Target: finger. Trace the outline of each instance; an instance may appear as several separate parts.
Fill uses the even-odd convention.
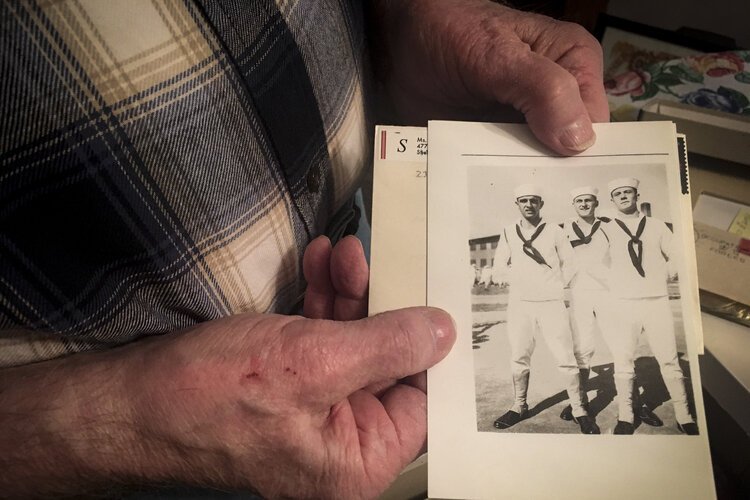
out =
[[[596,82],[601,70],[601,52],[597,43],[578,26],[568,23],[561,23],[543,16],[500,9],[502,13],[488,21],[485,35],[491,42],[474,47],[466,59],[475,63],[466,70],[468,86],[480,95],[511,105],[523,113],[533,132],[541,141],[556,152],[567,155],[578,153],[591,146],[595,140],[591,118],[599,121],[607,118],[602,105],[605,101],[603,90]],[[589,106],[593,114],[589,115]]]
[[[528,44],[532,57],[526,60],[530,66],[538,66],[539,74],[531,73],[535,78],[541,76],[536,92],[542,93],[554,90],[556,85],[562,85],[562,100],[554,91],[551,95],[554,107],[546,110],[551,113],[549,127],[560,127],[557,137],[543,126],[531,126],[541,140],[560,153],[579,152],[594,143],[593,128],[589,136],[587,119],[592,122],[605,122],[609,120],[609,110],[603,84],[603,60],[601,44],[581,26],[573,23],[561,22],[543,16],[525,14],[527,22],[516,22],[516,32],[522,41]],[[573,86],[565,73],[569,73],[576,82]],[[578,121],[564,120],[560,116],[574,119],[578,113]],[[585,118],[581,121],[581,109],[585,110]],[[558,143],[569,151],[558,149]],[[524,56],[524,52],[519,50],[518,55]],[[567,101],[568,106],[559,107]],[[519,71],[523,72],[526,68],[520,67]],[[534,70],[529,66],[528,71]]]
[[[579,84],[575,77],[561,66],[546,57],[530,51],[518,54],[513,65],[517,80],[513,86],[498,83],[497,99],[509,102],[523,113],[532,131],[539,140],[556,152],[567,155],[576,154],[590,147],[596,141],[591,118],[581,96]]]
[[[347,236],[336,244],[332,251],[330,269],[331,280],[335,293],[335,298],[333,318],[342,321],[348,321],[364,318],[367,314],[367,306],[369,275],[369,270],[361,242],[355,236]]]
[[[381,401],[393,424],[401,445],[401,452],[402,468],[426,450],[427,424],[427,395],[419,389],[406,385],[401,384],[394,387],[382,397]]]
[[[362,389],[368,392],[379,398],[389,389],[395,385],[399,382],[396,378],[373,382]]]
[[[593,122],[598,123],[608,122],[610,117],[608,101],[605,92],[603,78],[603,60],[601,52],[601,47],[591,36],[592,40],[589,44],[581,46],[562,55],[556,62],[572,74],[578,83],[580,95],[589,116]]]
[[[524,13],[531,21],[528,29],[521,28],[521,23],[517,23],[516,32],[522,41],[529,44],[532,51],[541,55],[554,62],[572,75],[577,82],[580,96],[592,122],[609,122],[609,109],[603,82],[603,57],[601,44],[579,24],[558,21],[542,16]]]
[[[332,250],[330,240],[324,236],[320,236],[308,244],[303,257],[303,272],[307,285],[304,298],[303,311],[304,316],[314,319],[332,319],[335,299],[335,292],[330,276],[330,265]]]
[[[382,474],[384,479],[391,479],[416,457],[425,444],[427,429],[426,396],[418,390],[408,386],[398,385],[392,388],[379,400],[367,393],[362,391],[353,394],[349,399],[353,416],[357,425],[360,447],[364,468],[371,474]]]
[[[427,378],[426,371],[425,371],[405,377],[399,380],[395,379],[390,379],[376,382],[369,385],[364,388],[365,391],[369,392],[377,397],[381,397],[385,392],[397,384],[401,383],[418,389],[425,393],[427,392]]]
[[[401,383],[411,386],[421,391],[426,394],[427,392],[427,375],[425,371],[409,376],[401,380]]]
[[[298,367],[295,371],[304,374],[295,396],[302,402],[317,407],[334,404],[360,389],[383,380],[400,379],[427,369],[447,355],[455,340],[455,327],[450,316],[440,309],[421,307],[386,312],[366,319],[349,322],[297,320],[284,325],[281,338],[283,344],[280,351],[287,357],[287,361]]]

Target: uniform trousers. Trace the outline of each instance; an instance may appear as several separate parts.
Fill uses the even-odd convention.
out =
[[[561,372],[571,405],[573,416],[578,417],[587,414],[583,408],[578,366],[573,351],[572,335],[567,311],[563,300],[537,301],[525,301],[511,298],[508,305],[508,332],[511,351],[511,370],[514,382],[525,378],[528,382],[531,357],[535,348],[537,332],[540,331],[557,364],[557,368]],[[514,406],[515,412],[527,406],[525,386],[520,389],[516,384]]]
[[[591,360],[595,350],[595,332],[602,327],[600,323],[608,297],[608,291],[604,290],[579,289],[573,288],[571,295],[571,315],[573,319],[573,328],[572,333],[574,353],[579,369],[590,369]]]
[[[644,333],[653,354],[659,364],[661,374],[673,404],[677,421],[682,424],[694,421],[689,413],[683,375],[679,362],[676,345],[674,322],[668,296],[641,298],[612,298],[608,307],[606,324],[603,333],[614,359],[615,379],[618,400],[619,420],[633,422],[632,393],[635,374],[635,355],[641,333]]]

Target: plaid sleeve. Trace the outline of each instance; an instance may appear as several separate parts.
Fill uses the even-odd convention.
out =
[[[334,213],[352,195],[369,155],[363,71],[364,43],[360,7],[341,0],[255,1],[124,0],[105,2],[9,0],[0,5],[2,33],[0,99],[0,366],[32,362],[70,353],[122,344],[142,336],[167,333],[200,322],[240,312],[287,312],[302,294],[300,259],[308,240],[324,231]]]

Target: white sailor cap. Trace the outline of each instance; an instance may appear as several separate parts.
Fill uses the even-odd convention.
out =
[[[631,187],[637,190],[639,185],[639,180],[635,178],[624,177],[622,178],[618,178],[613,180],[608,183],[608,192],[611,194],[615,189],[625,187]]]
[[[598,188],[591,186],[580,186],[571,190],[570,193],[571,199],[574,200],[580,196],[585,195],[591,195],[597,198],[598,194]]]
[[[542,197],[541,191],[539,187],[533,184],[523,184],[516,187],[513,193],[516,200],[521,197],[526,196],[535,196],[541,199]]]

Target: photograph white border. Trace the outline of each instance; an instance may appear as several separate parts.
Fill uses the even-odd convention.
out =
[[[649,163],[651,154],[670,165],[666,184],[670,192],[670,213],[681,214],[690,228],[689,195],[678,196],[681,191],[674,124],[668,122],[626,123],[596,125],[597,143],[585,153],[575,157],[556,157],[539,143],[525,126],[450,122],[430,122],[428,136],[430,151],[428,163],[428,305],[442,308],[451,313],[457,324],[458,340],[447,358],[428,373],[428,402],[429,496],[435,498],[547,498],[564,497],[587,498],[708,498],[715,497],[704,414],[697,355],[700,335],[697,300],[683,311],[690,366],[695,368],[691,380],[701,434],[697,436],[603,436],[565,435],[481,433],[477,431],[474,380],[469,284],[469,224],[466,165],[484,158],[493,161],[509,158],[518,166],[557,165],[561,168],[578,165],[627,165],[636,156]],[[695,280],[681,279],[681,296],[693,297]],[[692,231],[675,225],[675,235],[687,245],[692,239]],[[680,276],[688,278],[688,267],[681,261]]]

